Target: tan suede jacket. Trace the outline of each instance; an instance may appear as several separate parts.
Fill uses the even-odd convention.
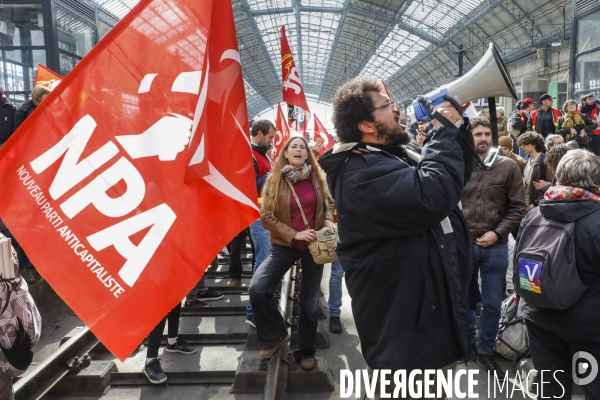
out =
[[[293,196],[286,180],[282,178],[279,189],[278,204],[277,210],[275,215],[268,214],[264,212],[264,207],[261,211],[261,216],[263,227],[271,233],[270,239],[273,244],[290,247],[294,240],[294,236],[298,232],[290,226],[291,222],[290,209],[290,196]],[[325,219],[333,221],[333,214],[335,206],[333,198],[329,197],[329,206],[325,208],[325,201],[322,188],[317,178],[313,177],[313,184],[317,198],[316,216],[314,229],[319,230],[323,228]]]

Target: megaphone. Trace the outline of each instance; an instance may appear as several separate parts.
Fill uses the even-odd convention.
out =
[[[517,98],[517,94],[516,90],[498,50],[494,44],[490,43],[488,49],[481,60],[464,76],[429,93],[424,96],[431,104],[435,109],[445,101],[443,98],[444,95],[455,98],[460,104],[484,98],[500,96]],[[407,114],[410,118],[411,122],[428,122],[434,119],[432,113],[417,100],[414,100],[411,106],[407,107]]]

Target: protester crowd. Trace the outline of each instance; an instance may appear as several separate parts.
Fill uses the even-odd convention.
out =
[[[600,308],[600,171],[600,101],[589,95],[565,102],[561,109],[554,107],[554,97],[544,93],[538,100],[523,98],[509,115],[502,107],[496,107],[499,154],[494,158],[489,110],[483,109],[478,118],[466,119],[462,110],[450,101],[438,109],[430,126],[414,124],[405,132],[397,104],[381,92],[378,80],[358,77],[339,88],[333,101],[333,119],[339,143],[317,160],[320,144],[312,148],[304,137],[292,137],[275,158],[272,147],[276,129],[270,120],[255,120],[251,128],[251,146],[261,218],[240,233],[226,246],[230,257],[230,286],[242,286],[242,251],[249,235],[255,255],[245,322],[256,328],[262,359],[267,359],[291,339],[272,295],[279,280],[298,258],[302,263],[298,343],[293,355],[303,369],[310,370],[316,365],[314,340],[318,322],[318,301],[324,265],[316,262],[308,246],[323,227],[339,233],[338,259],[331,263],[329,294],[330,332],[341,334],[340,312],[344,273],[365,361],[371,369],[437,369],[439,374],[454,369],[459,360],[472,360],[501,379],[506,374],[494,358],[503,300],[510,296],[521,298],[520,309],[526,320],[535,368],[565,371],[544,392],[549,395],[572,391],[571,358],[576,351],[586,351],[600,360],[600,318],[593,317]],[[549,221],[571,225],[574,238],[574,266],[585,290],[567,309],[538,306],[529,293],[540,290],[523,287],[523,260],[545,265],[559,241],[552,242],[541,257],[508,251],[511,234],[519,247],[538,232],[533,228]],[[197,349],[178,337],[180,303],[149,333],[145,374],[153,384],[168,380],[157,357],[163,331],[168,320],[168,340],[166,351],[192,355]],[[45,88],[35,88],[30,99],[17,109],[0,90],[0,144],[4,143],[49,93]],[[209,290],[203,277],[185,299],[183,307],[208,307],[207,301],[222,299],[222,293]],[[587,397],[600,399],[600,379],[584,387]],[[22,249],[13,241],[22,265],[30,264]],[[0,232],[10,238],[10,232],[1,224]]]

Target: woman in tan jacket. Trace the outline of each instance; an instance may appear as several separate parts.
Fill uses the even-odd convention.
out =
[[[306,140],[301,137],[292,137],[284,146],[263,188],[261,215],[263,225],[271,234],[272,247],[268,256],[256,271],[250,284],[249,291],[253,308],[259,344],[264,347],[260,354],[260,359],[268,359],[283,345],[290,340],[286,326],[273,296],[276,285],[297,259],[302,259],[302,272],[298,334],[298,348],[292,353],[303,369],[312,369],[315,365],[315,350],[314,343],[318,321],[318,300],[323,269],[323,265],[315,264],[307,244],[316,238],[316,232],[326,226],[333,230],[337,229],[333,221],[334,202],[330,197],[324,177]],[[299,206],[292,191],[292,187],[298,198],[308,224],[305,223]]]

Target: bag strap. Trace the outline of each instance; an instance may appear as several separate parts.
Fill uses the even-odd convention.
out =
[[[20,280],[18,283],[15,279],[17,276],[20,277],[20,275],[16,275],[15,278],[7,279],[1,279],[0,277],[0,283],[5,283],[6,285],[6,299],[3,307],[1,311],[0,310],[0,315],[4,313],[4,312],[7,308],[9,304],[11,296],[13,291],[17,291],[19,289],[20,285]],[[0,303],[1,305],[2,301],[0,298]],[[12,286],[12,291],[11,289]]]
[[[307,220],[304,213],[299,199],[296,193],[292,183],[287,179],[284,178],[285,180],[288,184],[296,201],[301,212],[302,217],[307,230],[311,229],[310,228]]]

